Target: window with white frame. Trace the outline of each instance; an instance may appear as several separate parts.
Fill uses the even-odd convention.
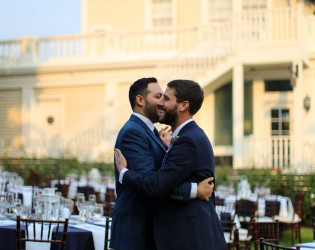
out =
[[[290,135],[290,114],[289,109],[272,109],[271,112],[271,135],[273,136]]]
[[[168,27],[172,26],[173,22],[173,7],[172,0],[151,0],[151,7],[152,5],[151,11],[152,23],[152,27]]]
[[[243,10],[252,9],[266,9],[267,7],[267,0],[243,0],[242,5]]]
[[[229,0],[209,0],[209,21],[218,21],[225,20],[230,18],[232,13],[232,5],[233,1]]]

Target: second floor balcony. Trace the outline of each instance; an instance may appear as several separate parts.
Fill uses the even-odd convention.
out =
[[[15,40],[0,41],[0,69],[27,67],[35,67],[39,65],[64,65],[86,63],[113,63],[149,60],[163,60],[175,57],[186,51],[194,51],[192,55],[188,53],[186,57],[202,57],[206,55],[214,55],[218,56],[233,52],[245,47],[258,48],[272,46],[298,45],[307,54],[315,51],[315,16],[307,16],[298,8],[286,8],[286,9],[247,11],[234,14],[229,20],[192,27],[183,27],[123,32],[109,30],[95,34],[85,34],[67,35],[41,38],[31,37],[26,37]]]

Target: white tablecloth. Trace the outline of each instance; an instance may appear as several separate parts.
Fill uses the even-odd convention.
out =
[[[279,216],[282,217],[293,216],[294,209],[290,198],[288,197],[278,195],[277,197],[274,195],[268,195],[270,196],[266,196],[266,199],[274,200],[275,199],[280,202],[280,207]],[[263,198],[259,198],[258,201],[258,216],[264,216],[265,210],[265,199]],[[230,195],[223,197],[226,203],[235,203],[236,200],[240,200],[242,198],[241,197],[234,195]],[[248,199],[252,201],[257,201],[257,197],[255,195],[245,198]]]
[[[300,246],[301,248],[299,249],[304,250],[308,250],[315,249],[315,241],[307,243],[303,243],[295,245],[296,246]]]

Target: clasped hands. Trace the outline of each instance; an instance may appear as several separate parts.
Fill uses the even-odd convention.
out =
[[[198,183],[197,190],[197,196],[200,200],[209,201],[212,195],[214,187],[214,183],[213,182],[214,178],[212,177],[210,177]],[[117,169],[119,173],[124,169],[127,168],[127,162],[121,151],[117,148],[115,148],[114,154],[115,164]]]

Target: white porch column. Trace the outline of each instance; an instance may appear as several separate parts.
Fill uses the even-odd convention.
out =
[[[24,147],[24,151],[25,149],[27,153],[28,151],[28,147],[32,146],[31,145],[31,139],[30,141],[31,135],[32,120],[31,117],[31,110],[33,98],[33,88],[28,86],[26,86],[22,88],[22,123],[21,130],[22,140],[22,144]]]
[[[242,155],[243,157],[243,148],[244,114],[244,86],[243,65],[239,63],[234,66],[233,71],[233,82],[232,89],[233,95],[232,93],[233,99],[233,168],[243,167]]]
[[[293,123],[294,121],[293,128],[294,128],[293,133],[294,152],[293,153],[294,159],[292,163],[293,164],[293,168],[297,171],[303,171],[303,144],[303,116],[304,112],[303,107],[303,85],[302,87],[303,81],[302,77],[303,73],[303,65],[301,60],[293,65],[294,71],[296,70],[296,64],[298,67],[298,75],[296,79],[296,83],[293,89],[293,103],[294,101],[293,108],[294,106],[293,115]]]

